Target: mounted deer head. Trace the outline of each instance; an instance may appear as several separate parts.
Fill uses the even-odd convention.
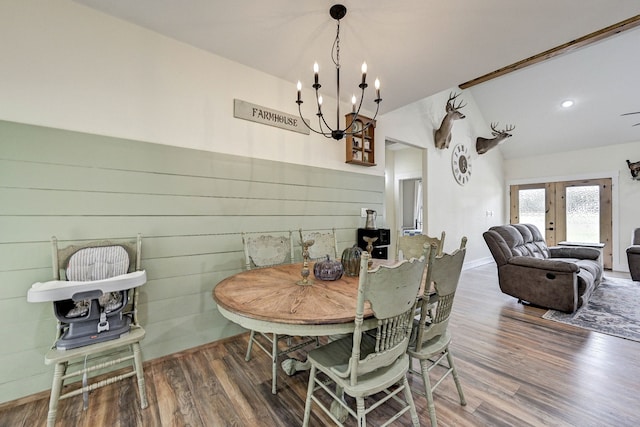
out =
[[[512,136],[509,132],[515,129],[516,126],[508,125],[502,130],[497,130],[498,123],[492,123],[491,127],[494,138],[489,139],[489,138],[478,137],[476,141],[476,150],[478,154],[483,154],[498,145],[503,140]]]
[[[453,121],[466,118],[462,112],[458,111],[467,104],[462,105],[462,99],[458,105],[455,104],[455,99],[461,94],[450,94],[446,107],[446,113],[441,123],[440,128],[435,131],[434,138],[436,148],[441,149],[448,148],[451,140],[451,132],[453,124]]]
[[[628,160],[626,160],[628,166],[630,170],[631,175],[634,180],[636,180],[640,179],[640,161],[635,162],[631,162]]]

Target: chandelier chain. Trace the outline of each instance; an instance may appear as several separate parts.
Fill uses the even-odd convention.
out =
[[[339,37],[340,31],[340,22],[338,19],[337,24],[337,32],[336,37],[334,41],[334,48],[332,49],[335,54],[335,58],[334,60],[334,55],[332,55],[332,59],[337,68],[340,68],[340,35]]]

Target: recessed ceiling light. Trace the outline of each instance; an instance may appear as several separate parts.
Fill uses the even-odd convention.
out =
[[[564,100],[561,104],[562,107],[565,108],[569,108],[573,106],[574,105],[574,101],[570,100]]]

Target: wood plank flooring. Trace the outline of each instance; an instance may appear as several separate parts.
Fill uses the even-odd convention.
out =
[[[453,381],[448,377],[434,394],[439,426],[640,426],[640,343],[584,330],[542,319],[543,309],[523,305],[498,290],[495,264],[490,264],[463,272],[450,325],[454,339],[452,347],[468,404],[460,407]],[[271,395],[270,357],[258,350],[254,351],[252,361],[244,362],[248,333],[150,362],[145,365],[149,408],[140,411],[134,380],[106,387],[90,394],[89,410],[83,411],[81,396],[60,402],[57,426],[300,426],[302,421],[308,373],[299,373],[294,376],[278,375],[278,395]],[[49,393],[40,394],[0,405],[0,426],[39,426],[45,424]],[[425,398],[414,393],[422,425],[429,426]],[[333,424],[315,408],[311,425],[320,426]],[[414,390],[421,388],[421,379],[411,375],[410,381]],[[380,418],[368,418],[370,426],[380,425]],[[412,425],[406,415],[396,425]]]

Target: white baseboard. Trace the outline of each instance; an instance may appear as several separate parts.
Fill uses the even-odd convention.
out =
[[[463,265],[462,271],[478,267],[486,264],[493,263],[494,263],[494,261],[492,257],[487,257],[465,262]]]

